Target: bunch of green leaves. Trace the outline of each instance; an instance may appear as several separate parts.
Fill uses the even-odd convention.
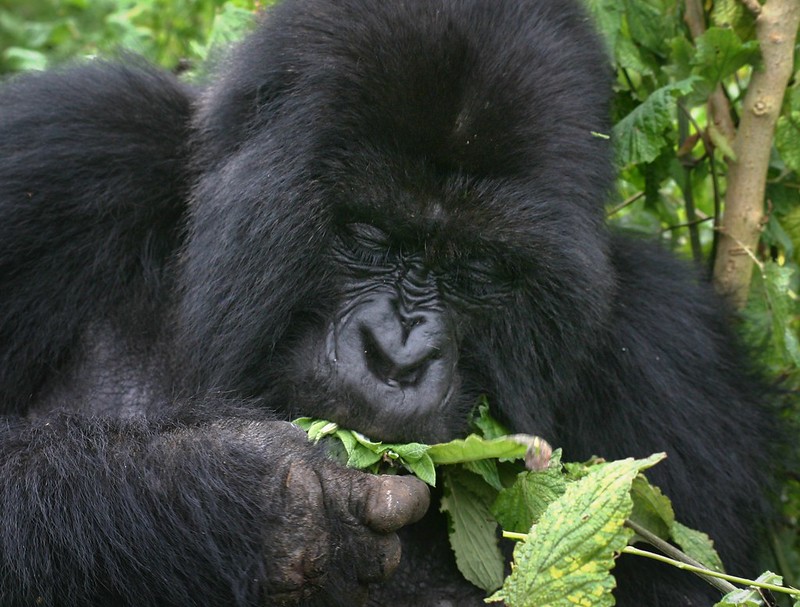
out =
[[[549,445],[537,437],[489,430],[500,425],[489,417],[487,405],[482,405],[475,423],[484,427],[488,433],[471,434],[465,439],[458,439],[445,443],[429,445],[414,442],[401,444],[372,441],[359,432],[343,429],[333,422],[305,417],[297,419],[293,422],[308,433],[310,440],[316,443],[324,441],[330,452],[349,467],[379,473],[402,467],[433,487],[437,483],[435,466],[460,464],[477,472],[493,485],[500,487],[500,482],[493,460],[512,461],[527,458],[536,465],[544,452],[549,459]]]
[[[670,501],[641,474],[666,456],[658,453],[641,460],[629,459],[611,462],[595,459],[582,463],[561,464],[561,451],[552,452],[544,440],[525,435],[510,435],[490,415],[485,402],[479,406],[473,425],[476,432],[463,439],[433,445],[382,443],[328,421],[303,418],[294,422],[307,431],[311,440],[324,443],[333,456],[353,467],[378,472],[391,472],[403,467],[430,484],[442,484],[441,510],[447,514],[450,541],[459,570],[466,579],[491,594],[487,602],[503,602],[510,607],[566,607],[577,604],[589,607],[613,606],[612,589],[616,586],[612,573],[616,556],[626,551],[653,559],[653,553],[634,549],[631,544],[646,541],[680,558],[658,557],[674,565],[748,585],[752,583],[783,591],[780,579],[772,573],[754,581],[727,576],[708,536],[676,522]],[[716,583],[726,594],[719,607],[760,606],[757,591],[739,590],[727,582]],[[518,541],[510,575],[506,576],[506,564],[500,548],[500,534]]]
[[[709,116],[707,105],[711,93],[721,86],[735,116],[743,114],[742,104],[752,72],[760,68],[761,56],[752,15],[741,0],[718,0],[705,3],[705,32],[693,37],[686,23],[686,3],[669,0],[585,0],[605,39],[616,76],[613,104],[616,164],[620,167],[617,198],[611,201],[610,220],[622,230],[659,237],[666,245],[710,269],[713,265],[715,235],[727,186],[728,160],[735,158],[730,142]],[[800,332],[800,273],[800,78],[795,77],[787,90],[775,132],[767,184],[767,218],[758,252],[760,271],[752,283],[747,314],[747,336],[757,345],[769,370],[782,379],[784,388],[800,390],[800,346],[796,337]]]

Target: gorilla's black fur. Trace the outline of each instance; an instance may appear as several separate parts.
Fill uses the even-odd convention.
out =
[[[542,435],[573,459],[669,453],[651,477],[673,498],[680,520],[711,533],[732,570],[752,573],[754,530],[762,512],[763,454],[771,419],[708,287],[688,279],[687,269],[654,246],[608,234],[603,224],[603,205],[612,184],[609,143],[592,132],[608,133],[608,59],[577,2],[565,0],[285,0],[231,56],[208,88],[196,91],[137,61],[101,62],[13,79],[0,92],[0,512],[0,604],[5,606],[358,604],[368,587],[372,605],[480,605],[480,593],[458,577],[435,506],[420,523],[429,495],[414,478],[375,477],[342,468],[321,456],[286,420],[299,413],[329,418],[379,439],[433,441],[458,436],[478,395],[488,393],[495,414],[514,430]],[[622,561],[619,605],[709,605],[713,594],[687,575]],[[404,558],[397,566],[399,528]]]

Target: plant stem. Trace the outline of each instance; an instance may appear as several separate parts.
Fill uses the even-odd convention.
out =
[[[788,594],[796,597],[800,597],[800,590],[793,588],[766,583],[730,575],[691,565],[656,553],[643,550],[630,546],[623,548],[622,552],[652,559],[672,565],[680,569],[692,572],[705,577],[712,577],[749,587],[757,587],[776,592]],[[735,586],[730,586],[735,590]]]
[[[676,547],[659,537],[640,525],[626,518],[625,526],[633,530],[637,535],[672,559],[684,563],[701,571],[706,571],[710,569],[704,564],[694,559]],[[705,581],[719,590],[724,594],[734,591],[736,587],[724,581],[712,576],[710,577],[695,571]]]

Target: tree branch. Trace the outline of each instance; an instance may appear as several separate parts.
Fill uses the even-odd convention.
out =
[[[740,308],[745,305],[753,266],[751,256],[757,245],[762,225],[767,170],[775,125],[777,121],[788,81],[792,73],[794,45],[800,19],[800,3],[796,0],[767,0],[756,19],[756,34],[759,41],[763,60],[763,70],[753,72],[744,101],[744,108],[737,135],[732,145],[737,159],[729,161],[728,185],[725,200],[725,210],[720,231],[720,241],[714,271],[714,283],[718,290],[731,296],[734,304]]]
[[[731,114],[730,103],[722,88],[722,84],[718,84],[708,99],[709,120],[728,141],[733,141],[735,136],[735,128]],[[685,0],[685,11],[684,18],[693,39],[700,37],[706,30],[705,18],[702,6],[701,0]]]

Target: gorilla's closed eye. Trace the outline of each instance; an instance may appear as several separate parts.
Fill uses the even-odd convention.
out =
[[[350,223],[345,226],[347,235],[355,243],[366,248],[385,249],[389,247],[389,236],[382,230],[370,224],[364,223]]]
[[[488,303],[495,302],[509,294],[517,281],[514,274],[509,266],[500,260],[488,258],[460,260],[450,265],[443,273],[445,283],[442,290],[448,298],[452,298],[474,304],[484,305]]]
[[[385,265],[393,258],[389,237],[385,232],[374,226],[364,223],[349,223],[344,226],[340,233],[339,240],[341,254],[347,259],[349,263],[358,266],[376,266]]]

